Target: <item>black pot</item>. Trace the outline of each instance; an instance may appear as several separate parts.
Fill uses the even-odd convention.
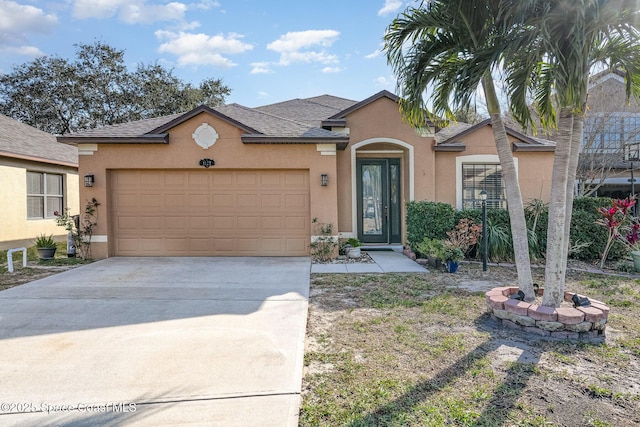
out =
[[[49,260],[54,259],[57,248],[55,247],[51,247],[53,248],[37,248],[38,255],[40,260]]]

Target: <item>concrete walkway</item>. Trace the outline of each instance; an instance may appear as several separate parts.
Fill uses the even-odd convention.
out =
[[[311,269],[311,273],[411,273],[428,273],[427,269],[399,252],[393,251],[383,251],[377,250],[375,251],[367,251],[368,255],[376,262],[374,263],[333,264],[312,264]]]
[[[301,386],[305,328],[307,315],[310,262],[308,258],[110,258],[37,281],[0,292],[0,426],[77,426],[94,425],[175,426],[184,424],[210,426],[297,426]]]

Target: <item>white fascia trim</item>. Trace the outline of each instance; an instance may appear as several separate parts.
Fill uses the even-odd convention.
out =
[[[402,154],[405,152],[402,150],[361,150],[360,153],[363,154]]]
[[[78,147],[78,155],[93,155],[94,152],[98,151],[98,145],[96,144],[78,144],[77,149]]]
[[[460,156],[456,157],[456,210],[462,210],[462,168],[463,164],[500,164],[498,155],[469,155],[465,156]],[[518,158],[514,156],[514,163],[517,176],[518,170]]]
[[[378,143],[385,143],[397,145],[403,147],[408,151],[409,155],[409,201],[414,201],[414,190],[415,186],[414,177],[415,162],[414,157],[414,147],[407,143],[397,139],[389,138],[370,138],[351,145],[351,177],[352,199],[352,232],[357,234],[357,188],[356,181],[357,177],[356,162],[356,153],[358,149],[367,145]]]
[[[321,155],[330,155],[335,156],[336,154],[336,145],[334,144],[316,144],[316,147],[317,151],[321,153]]]

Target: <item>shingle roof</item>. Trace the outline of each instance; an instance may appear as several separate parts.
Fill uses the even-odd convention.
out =
[[[452,146],[463,147],[459,138],[480,128],[486,126],[491,126],[491,120],[487,119],[474,125],[460,122],[453,123],[439,131],[435,136],[436,142],[436,147],[443,148],[447,146]],[[527,135],[510,127],[505,124],[506,132],[520,141],[514,144],[517,150],[547,151],[555,149],[555,142],[548,140]]]
[[[55,136],[0,114],[0,156],[33,160],[43,162],[77,167],[78,163],[78,159],[77,148],[57,142]]]
[[[254,110],[260,111],[278,117],[285,118],[305,123],[309,125],[320,127],[322,121],[356,104],[358,102],[328,95],[323,95],[317,97],[302,99],[295,99],[287,101],[255,108]]]
[[[64,136],[105,138],[112,137],[137,137],[145,134],[181,116],[183,114],[175,114],[171,115],[140,120],[118,124],[99,127],[91,129],[81,130]]]
[[[297,99],[255,108],[250,108],[237,104],[232,104],[214,107],[201,106],[189,112],[86,130],[65,135],[58,139],[67,143],[84,139],[99,138],[105,141],[110,138],[123,140],[139,138],[155,133],[160,129],[164,131],[174,124],[193,116],[194,112],[208,111],[241,127],[245,130],[245,134],[254,137],[291,139],[296,138],[314,138],[319,139],[332,138],[345,139],[345,135],[332,132],[321,127],[322,120],[345,109],[357,103],[356,101],[326,95],[305,99]]]

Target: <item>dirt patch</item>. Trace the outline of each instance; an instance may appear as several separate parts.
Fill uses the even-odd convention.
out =
[[[27,267],[22,267],[21,262],[14,262],[14,272],[9,274],[6,263],[0,267],[0,291],[4,290],[59,273],[77,267],[86,262],[79,259],[73,258],[58,258],[51,261],[27,261]]]
[[[512,267],[492,267],[485,273],[478,264],[463,264],[456,275],[435,271],[428,275],[398,274],[373,275],[313,275],[310,299],[301,425],[547,425],[570,426],[640,426],[640,285],[635,278],[585,273],[582,268],[570,270],[566,289],[588,295],[611,305],[609,323],[604,343],[568,342],[529,335],[503,327],[487,313],[484,292],[494,287],[516,284],[516,273]],[[543,285],[543,269],[534,269],[535,281]]]

